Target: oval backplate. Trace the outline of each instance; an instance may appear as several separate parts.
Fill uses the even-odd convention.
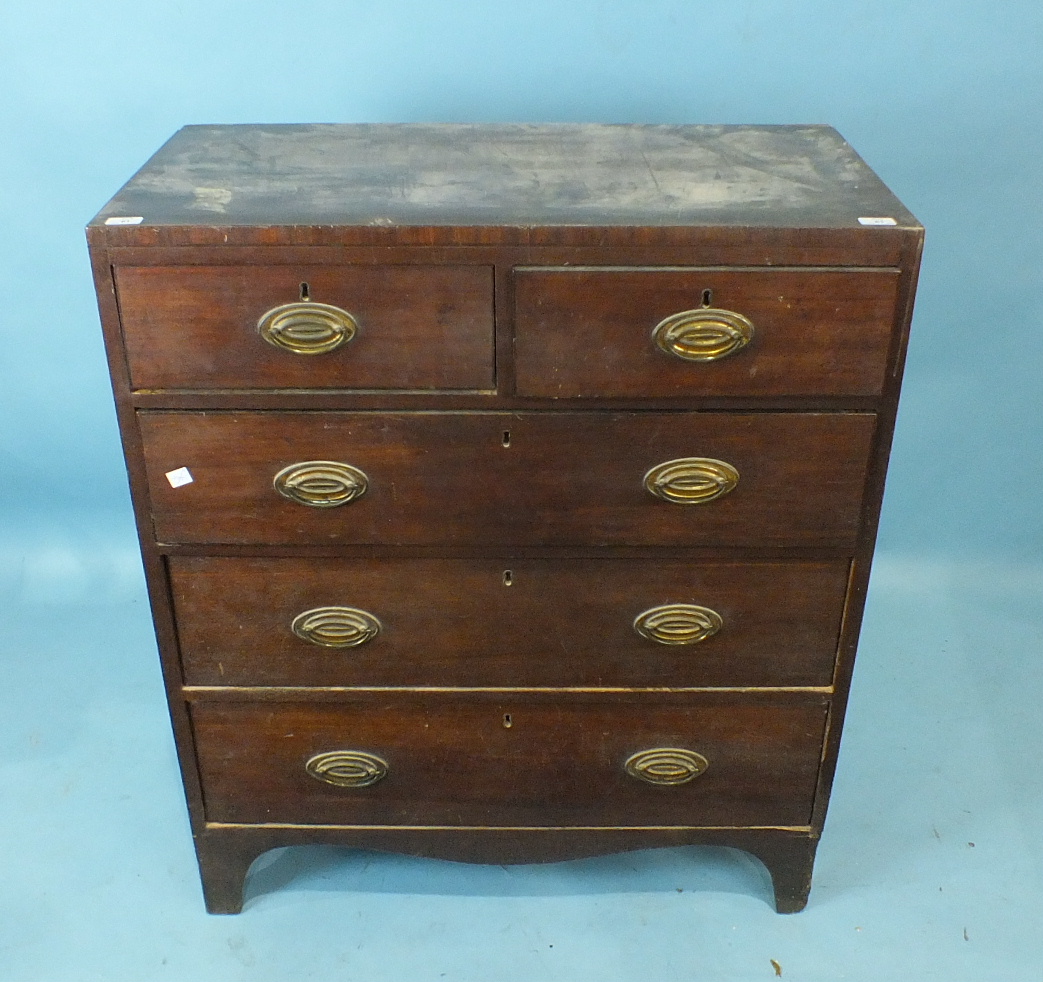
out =
[[[328,647],[357,647],[370,641],[380,633],[381,627],[380,621],[371,613],[357,608],[342,606],[325,606],[303,611],[292,620],[291,629],[299,638],[313,644]]]
[[[358,323],[351,314],[335,306],[307,301],[302,301],[279,306],[265,313],[258,322],[258,331],[264,340],[276,347],[296,354],[317,355],[332,351],[352,340],[358,329]]]
[[[376,783],[387,776],[389,768],[388,762],[376,755],[368,752],[353,750],[318,753],[310,758],[305,765],[306,772],[312,777],[324,783],[345,788],[363,788]]]
[[[280,495],[298,503],[311,507],[322,508],[337,507],[361,497],[368,490],[368,478],[360,469],[344,463],[333,461],[318,460],[299,462],[288,466],[279,471],[273,479],[273,486]]]
[[[664,352],[679,359],[692,362],[711,362],[720,360],[740,352],[751,343],[754,333],[754,324],[743,315],[733,311],[714,308],[701,308],[677,313],[664,319],[653,329],[653,338],[658,348]]]
[[[650,469],[644,477],[644,486],[652,495],[671,503],[688,505],[708,503],[730,493],[738,485],[739,475],[737,468],[726,462],[712,458],[692,457],[666,461]]]
[[[626,761],[624,766],[627,774],[646,783],[662,786],[675,786],[687,783],[703,773],[709,766],[707,759],[699,753],[681,748],[652,748],[634,754]]]
[[[643,637],[664,645],[689,645],[701,642],[717,634],[723,625],[723,620],[717,612],[709,608],[697,605],[678,603],[658,606],[645,611],[636,617],[633,624],[634,630]]]

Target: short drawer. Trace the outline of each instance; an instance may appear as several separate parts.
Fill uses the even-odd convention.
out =
[[[849,549],[856,541],[874,414],[756,413],[387,413],[139,412],[156,537],[168,543],[583,545],[728,546],[804,546]],[[176,480],[187,469],[191,484]]]
[[[386,693],[350,696],[335,703],[198,701],[190,705],[207,818],[210,822],[433,826],[625,826],[746,825],[801,826],[809,823],[826,716],[824,699],[757,704],[734,696],[684,700],[674,696],[538,696],[479,693],[473,696]]]
[[[132,387],[139,389],[184,389],[329,388],[395,390],[486,390],[494,386],[492,273],[489,266],[260,265],[246,266],[117,267],[115,276]]]
[[[831,683],[848,573],[848,562],[727,563],[597,559],[290,559],[171,556],[169,563],[185,682],[191,685],[310,686],[823,686]]]
[[[518,395],[558,398],[583,397],[772,396],[874,396],[883,391],[896,308],[897,270],[643,269],[569,269],[521,268],[514,271],[516,378]]]

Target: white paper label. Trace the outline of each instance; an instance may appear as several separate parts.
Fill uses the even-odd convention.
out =
[[[182,467],[165,473],[165,476],[172,488],[178,488],[191,483],[195,480],[187,467]]]
[[[892,217],[859,217],[858,222],[864,226],[897,226],[897,221]]]
[[[111,226],[130,225],[137,225],[143,222],[143,216],[118,216],[107,218],[103,224]]]

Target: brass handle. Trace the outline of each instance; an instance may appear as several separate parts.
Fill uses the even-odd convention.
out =
[[[334,751],[316,754],[305,763],[306,772],[316,780],[332,785],[349,788],[360,788],[370,786],[385,778],[389,770],[388,762],[376,755],[361,751]]]
[[[653,329],[652,336],[658,348],[670,355],[686,361],[699,362],[717,361],[741,351],[752,341],[755,326],[748,318],[734,311],[712,308],[701,308],[677,313],[664,319]]]
[[[332,461],[304,461],[287,466],[278,472],[273,479],[273,486],[279,494],[300,504],[320,508],[338,507],[364,495],[368,488],[368,478],[361,470],[348,464]]]
[[[700,754],[686,749],[676,748],[653,748],[633,754],[624,764],[625,771],[629,776],[651,784],[663,786],[675,786],[687,783],[702,774],[709,766],[708,760]]]
[[[739,478],[737,469],[726,462],[710,458],[693,457],[676,459],[664,462],[650,469],[644,477],[644,487],[653,495],[668,502],[685,505],[704,504],[730,493],[737,485]]]
[[[640,636],[664,645],[687,645],[699,643],[715,635],[723,627],[723,619],[717,612],[709,608],[690,604],[670,604],[651,608],[638,615],[633,622],[633,628]]]
[[[338,606],[326,606],[308,610],[296,615],[291,624],[292,632],[303,640],[316,645],[327,647],[355,647],[365,644],[377,636],[381,629],[380,621],[368,612],[357,608]]]
[[[358,329],[358,323],[351,314],[335,306],[307,301],[300,301],[279,306],[270,310],[259,319],[257,329],[264,340],[278,348],[302,355],[315,355],[330,352],[352,340]]]

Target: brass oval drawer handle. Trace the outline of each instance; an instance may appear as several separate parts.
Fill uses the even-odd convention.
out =
[[[640,636],[664,645],[689,645],[701,642],[717,634],[723,625],[723,618],[715,611],[706,607],[689,604],[669,604],[655,607],[645,611],[634,619],[633,628]]]
[[[387,776],[389,769],[388,762],[376,755],[361,751],[334,751],[316,754],[305,763],[306,772],[316,780],[332,785],[349,788],[360,788],[369,786],[378,782]]]
[[[739,480],[739,474],[736,468],[726,462],[710,458],[693,457],[676,459],[664,462],[650,469],[644,477],[644,487],[653,495],[671,503],[688,505],[708,503],[729,493],[735,488]]]
[[[352,340],[358,329],[358,323],[351,314],[335,306],[307,301],[301,301],[278,306],[268,311],[258,321],[257,329],[264,340],[278,348],[302,355],[317,355],[332,351]]]
[[[701,308],[676,313],[664,319],[653,329],[652,336],[658,348],[668,354],[686,361],[699,362],[716,361],[737,353],[745,348],[752,340],[754,333],[754,324],[743,315],[730,310],[711,308]]]
[[[708,760],[700,754],[686,749],[676,748],[653,748],[633,754],[624,764],[625,771],[629,776],[651,784],[663,786],[675,786],[687,783],[702,774],[709,766]]]
[[[337,507],[362,496],[368,490],[368,478],[360,469],[340,462],[319,460],[299,462],[288,466],[279,471],[273,479],[273,486],[280,495],[300,504],[312,507],[323,508]]]
[[[361,609],[341,606],[325,606],[304,611],[297,615],[291,623],[291,629],[295,635],[307,642],[324,647],[357,647],[370,641],[381,632],[381,622],[373,615]]]

